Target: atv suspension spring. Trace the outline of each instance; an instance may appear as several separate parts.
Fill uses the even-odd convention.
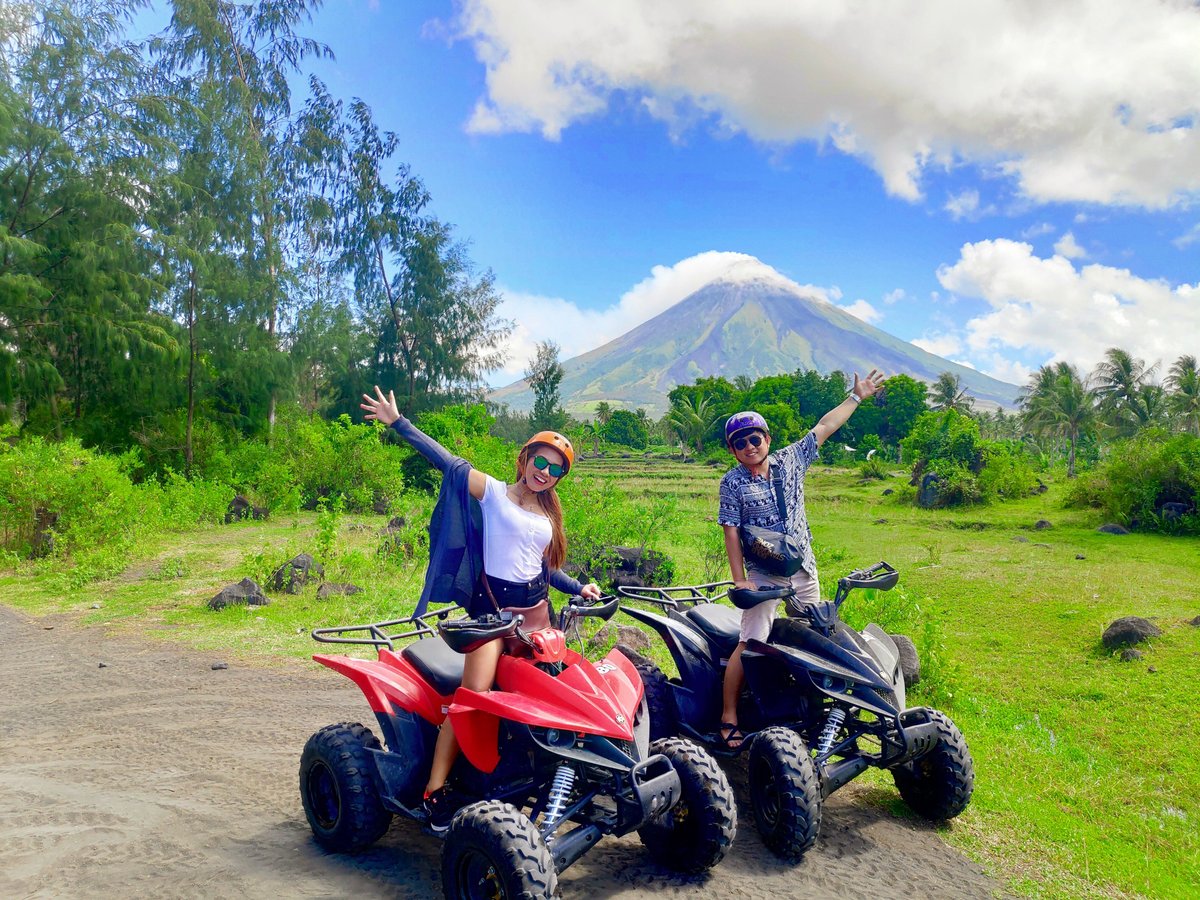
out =
[[[546,808],[543,820],[542,830],[543,834],[547,834],[556,828],[569,800],[575,777],[575,771],[568,765],[560,765],[555,774],[548,792]]]
[[[833,747],[836,736],[846,717],[846,711],[840,707],[835,706],[830,709],[828,717],[818,741],[817,750],[818,759],[825,757]]]

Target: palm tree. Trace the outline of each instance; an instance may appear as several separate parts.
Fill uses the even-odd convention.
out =
[[[945,370],[940,374],[936,382],[931,386],[928,401],[934,410],[941,411],[952,409],[965,414],[970,412],[974,404],[974,399],[970,397],[962,386],[960,376]]]
[[[713,414],[710,401],[707,397],[699,398],[693,395],[684,397],[681,401],[673,405],[667,419],[668,425],[677,433],[685,447],[693,447],[698,455],[704,450],[704,438],[717,416]]]
[[[1076,448],[1079,439],[1094,430],[1097,416],[1096,395],[1081,379],[1074,367],[1064,361],[1052,366],[1044,366],[1032,375],[1021,396],[1022,418],[1027,430],[1036,435],[1054,435],[1068,442],[1068,477],[1075,477]]]
[[[1127,351],[1116,347],[1107,349],[1104,360],[1097,365],[1092,377],[1102,418],[1119,434],[1132,434],[1153,421],[1158,405],[1156,392],[1145,390],[1158,367],[1158,363],[1147,367],[1144,360],[1132,357]]]
[[[1200,435],[1200,370],[1198,370],[1196,357],[1191,355],[1183,355],[1172,365],[1163,385],[1170,391],[1168,402],[1172,412],[1179,420],[1183,429],[1195,435]]]

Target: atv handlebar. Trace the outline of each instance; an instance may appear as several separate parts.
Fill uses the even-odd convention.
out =
[[[619,603],[619,597],[615,596],[602,597],[594,601],[589,601],[579,595],[571,597],[561,611],[559,617],[559,627],[564,633],[575,618],[594,617],[607,621],[615,614]]]
[[[890,590],[898,582],[899,574],[895,569],[885,562],[881,561],[865,569],[857,570],[838,580],[838,594],[857,588],[883,590]]]

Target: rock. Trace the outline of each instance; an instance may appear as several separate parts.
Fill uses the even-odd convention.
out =
[[[216,662],[211,665],[211,669],[215,671],[218,670],[226,670],[229,668],[228,663],[224,662]]]
[[[1086,559],[1086,556],[1082,554],[1076,554],[1075,557],[1076,560],[1082,560]]]
[[[1178,519],[1190,512],[1191,508],[1186,503],[1176,502],[1164,502],[1158,509],[1158,513],[1164,521],[1173,521]]]
[[[102,604],[100,603],[93,603],[90,608],[93,609],[98,609],[102,608]]]
[[[390,509],[390,501],[386,498],[379,498],[374,501],[372,505],[373,512],[380,515],[386,515]]]
[[[1046,549],[1049,549],[1051,545],[1047,543],[1041,542],[1036,542],[1031,545],[1034,547]]]
[[[644,587],[654,584],[656,575],[664,565],[670,565],[670,560],[666,555],[658,551],[624,547],[613,547],[600,553],[588,568],[587,574],[590,579],[602,583],[606,583],[613,589],[621,587]]]
[[[650,646],[650,640],[640,629],[630,625],[607,623],[588,641],[588,651],[594,651],[605,646],[616,635],[617,643],[637,652],[649,650]]]
[[[1122,661],[1127,662],[1143,658],[1143,655],[1139,650],[1131,648],[1126,648],[1121,653],[1120,657]]]
[[[1033,526],[1035,530],[1042,530],[1047,529],[1053,527],[1049,521],[1044,519],[1040,519]]]
[[[1155,666],[1151,665],[1147,667],[1147,672],[1150,673],[1155,673],[1157,672],[1157,668]]]
[[[99,662],[98,667],[99,668],[105,668],[109,667],[107,663],[103,662]]]
[[[1112,649],[1139,643],[1150,638],[1156,637],[1162,634],[1161,630],[1147,619],[1135,616],[1126,616],[1112,622],[1103,634],[1102,641],[1105,646]]]
[[[1198,616],[1190,621],[1191,626],[1200,627],[1200,616]]]
[[[913,641],[905,635],[899,634],[890,634],[900,653],[900,665],[903,675],[906,689],[920,683],[920,661]]]
[[[1106,523],[1106,524],[1099,526],[1097,530],[1102,533],[1117,535],[1129,535],[1129,530],[1118,524],[1114,523]]]
[[[316,578],[323,578],[324,574],[323,567],[309,554],[303,553],[298,555],[278,568],[272,576],[273,589],[296,595],[304,585]]]
[[[1023,535],[1017,535],[1012,538],[1013,542],[1024,543],[1030,543],[1030,539]]]
[[[890,488],[886,488],[882,493],[883,496],[888,496],[894,494],[894,489]]]
[[[917,497],[917,505],[922,508],[935,508],[941,505],[941,489],[945,481],[939,476],[933,473],[927,473],[921,479]]]
[[[224,523],[229,524],[237,520],[243,520],[249,518],[251,514],[252,504],[245,496],[238,494],[230,502],[224,518]]]
[[[325,582],[320,585],[317,592],[317,600],[324,600],[337,595],[351,595],[363,592],[362,588],[351,583],[331,583]]]
[[[265,520],[269,518],[269,512],[265,507],[251,506],[251,518],[255,520]]]
[[[1037,485],[1031,490],[1031,494],[1038,495],[1046,493],[1049,487],[1039,478],[1037,481]]]
[[[879,525],[888,524],[888,519],[886,518],[879,518],[874,520],[873,524]]]
[[[208,601],[208,608],[215,610],[223,609],[228,606],[241,604],[248,605],[264,606],[269,604],[269,600],[255,581],[247,577],[237,584],[228,586]]]

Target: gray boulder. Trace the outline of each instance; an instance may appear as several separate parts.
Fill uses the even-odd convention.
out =
[[[1130,534],[1130,531],[1121,525],[1114,523],[1106,523],[1106,524],[1099,526],[1097,530],[1102,533],[1117,535],[1126,535]]]
[[[666,555],[656,550],[624,547],[612,547],[600,555],[597,561],[588,567],[590,579],[602,584],[607,584],[613,589],[621,587],[645,587],[655,583],[655,578],[661,567],[670,561]]]
[[[317,592],[317,600],[325,600],[338,595],[353,595],[363,592],[362,588],[351,583],[333,583],[325,582],[320,585]]]
[[[324,574],[323,568],[311,555],[302,553],[278,568],[272,576],[273,589],[296,595],[304,585],[317,578],[323,578]]]
[[[246,577],[236,584],[225,587],[219,593],[209,600],[207,604],[210,609],[220,610],[233,605],[241,605],[262,606],[269,605],[269,601],[258,584],[253,579]]]
[[[1053,527],[1049,521],[1044,519],[1040,519],[1033,526],[1035,530],[1042,530],[1047,529]]]
[[[1178,519],[1190,512],[1191,508],[1186,503],[1176,502],[1166,502],[1161,505],[1158,510],[1159,515],[1166,521],[1173,521]]]
[[[1162,632],[1158,627],[1146,619],[1138,616],[1126,616],[1112,622],[1103,633],[1102,640],[1104,646],[1111,650],[1139,643],[1150,638],[1161,636]]]
[[[944,481],[941,477],[933,473],[927,473],[921,479],[917,497],[917,505],[922,508],[935,508],[941,505],[942,500],[941,493]]]
[[[650,641],[646,634],[636,627],[629,625],[606,623],[588,642],[588,650],[594,652],[604,647],[615,637],[619,645],[641,653],[650,649]]]
[[[1129,662],[1143,658],[1143,654],[1139,650],[1131,648],[1126,648],[1121,652],[1120,657],[1122,661]]]
[[[896,645],[900,655],[900,665],[903,675],[906,689],[920,683],[920,661],[913,641],[905,635],[899,634],[890,635]]]

